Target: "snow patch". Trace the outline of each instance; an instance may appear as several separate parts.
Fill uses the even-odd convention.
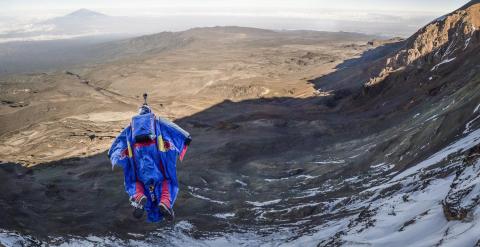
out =
[[[312,163],[319,164],[342,164],[346,162],[343,160],[326,160],[324,161],[316,161]]]
[[[463,50],[466,50],[468,48],[471,38],[468,38],[465,42],[465,46]]]
[[[463,132],[463,134],[467,134],[467,133],[471,132],[471,127],[474,122],[479,119],[480,119],[480,115],[477,116],[466,124],[465,129]]]
[[[299,175],[295,178],[305,179],[306,180],[313,179],[319,177],[319,176],[304,175]]]
[[[268,201],[262,202],[258,202],[246,201],[246,203],[247,203],[254,206],[259,207],[267,206],[279,203],[281,200],[282,199],[277,199],[275,200]]]
[[[446,59],[441,62],[433,67],[431,70],[432,71],[436,70],[438,67],[444,64],[454,61],[456,58],[455,56],[454,58],[448,59]]]
[[[280,178],[268,179],[264,179],[264,181],[269,182],[273,182],[285,180],[287,180],[291,177],[283,177],[285,178]]]
[[[424,122],[427,122],[432,120],[436,120],[438,118],[438,114],[436,114],[432,116],[425,120]]]
[[[227,203],[222,201],[211,199],[207,197],[200,195],[190,192],[189,192],[192,196],[197,198],[200,199],[204,200],[218,204],[223,205],[227,204]]]
[[[362,154],[358,154],[348,157],[349,159],[353,159],[361,155]]]
[[[242,181],[237,179],[236,181],[235,179],[235,182],[243,186],[247,186],[247,183],[246,183]]]
[[[361,177],[359,176],[353,176],[355,177],[351,177],[349,178],[344,180],[344,182],[349,183],[355,183],[361,181]]]
[[[455,104],[455,100],[454,99],[451,103],[443,108],[442,107],[442,111],[444,111],[449,108],[453,105]]]
[[[304,190],[300,193],[303,195],[294,198],[298,199],[301,198],[306,198],[316,196],[316,195],[328,192],[333,191],[333,187],[331,185],[330,187],[324,188],[323,187],[317,188],[313,188],[305,190]]]
[[[327,222],[327,223],[314,229],[313,233],[304,235],[290,242],[286,242],[278,245],[282,247],[305,246],[317,246],[320,241],[329,239],[342,229],[349,225],[349,219],[341,219],[343,220],[335,221]]]
[[[474,113],[476,113],[480,108],[480,104],[478,104],[475,108],[473,112]]]
[[[466,136],[457,141],[436,153],[431,156],[427,159],[412,167],[408,169],[394,177],[391,181],[397,181],[405,177],[409,176],[422,169],[426,168],[430,166],[438,163],[445,159],[448,155],[462,150],[466,150],[480,143],[480,128],[470,133]]]
[[[138,238],[146,236],[144,234],[132,233],[127,233],[128,235]]]
[[[213,216],[218,218],[225,219],[230,218],[235,216],[235,213],[216,213],[218,214],[214,214]]]
[[[396,166],[395,165],[386,163],[381,163],[377,165],[373,165],[369,167],[377,171],[384,171],[382,172],[387,171],[392,169]]]
[[[444,217],[440,201],[445,197],[449,190],[454,177],[454,175],[444,179],[440,179],[434,182],[425,190],[411,193],[407,202],[403,198],[404,193],[398,193],[391,197],[383,200],[379,200],[371,204],[369,208],[373,209],[377,213],[372,217],[375,223],[374,227],[365,228],[364,224],[350,230],[342,239],[351,245],[355,245],[362,244],[370,246],[433,246],[440,241],[447,227],[448,223]]]

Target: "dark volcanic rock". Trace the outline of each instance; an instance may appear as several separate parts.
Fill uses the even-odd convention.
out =
[[[462,163],[463,163],[462,170],[458,170],[454,181],[448,194],[442,203],[445,216],[448,220],[467,220],[467,218],[471,213],[472,210],[477,206],[480,201],[480,185],[474,181],[480,176],[480,164],[479,160],[480,156],[480,145],[478,145],[467,152],[467,156]]]

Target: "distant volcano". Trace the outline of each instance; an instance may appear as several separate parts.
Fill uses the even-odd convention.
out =
[[[65,17],[86,18],[95,17],[108,17],[105,14],[87,9],[82,8],[71,13],[66,15]]]
[[[87,23],[85,22],[95,22],[93,23],[88,23],[88,27],[94,24],[99,21],[107,21],[110,19],[114,18],[99,12],[94,11],[87,9],[80,9],[66,15],[58,17],[43,22],[47,24],[52,24],[56,25],[60,27],[63,25],[70,25],[74,24],[80,26],[85,26]],[[99,23],[96,25],[100,25],[103,23]]]

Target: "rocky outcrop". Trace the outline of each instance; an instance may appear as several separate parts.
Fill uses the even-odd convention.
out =
[[[480,146],[477,146],[469,150],[467,156],[463,161],[463,170],[458,170],[450,190],[442,203],[444,214],[447,220],[467,220],[469,219],[473,209],[477,206],[480,200],[480,183],[478,182],[480,174]]]
[[[480,39],[480,34],[478,31],[480,28],[480,3],[473,1],[453,13],[438,18],[421,29],[418,32],[408,39],[403,48],[384,60],[384,64],[380,68],[380,72],[365,83],[365,87],[372,87],[378,85],[393,72],[409,68],[430,68],[433,70],[440,65],[454,60],[459,53],[467,53],[474,47],[478,46]]]

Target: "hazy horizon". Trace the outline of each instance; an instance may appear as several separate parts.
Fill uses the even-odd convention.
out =
[[[399,36],[406,37],[435,18],[461,7],[468,0],[438,1],[429,0],[420,2],[412,0],[402,1],[391,1],[369,0],[361,1],[347,0],[334,2],[322,0],[302,0],[294,1],[284,0],[276,1],[270,0],[256,1],[250,0],[239,2],[228,2],[216,0],[208,0],[200,2],[192,0],[182,0],[171,3],[164,1],[140,0],[135,2],[124,0],[114,1],[110,0],[96,1],[25,0],[13,1],[8,0],[0,2],[0,34],[5,34],[12,31],[23,33],[45,29],[45,26],[34,26],[39,22],[56,17],[63,16],[79,9],[87,9],[111,16],[136,18],[135,22],[142,27],[149,25],[159,27],[146,33],[162,31],[179,31],[195,27],[222,26],[241,26],[281,30],[304,29],[322,31],[344,31],[389,36]],[[151,21],[144,25],[142,21],[148,18]],[[125,33],[132,33],[128,29]]]
[[[39,0],[22,0],[0,2],[0,16],[47,18],[66,14],[75,10],[83,8],[91,9],[111,15],[144,16],[156,16],[164,14],[173,15],[198,14],[207,15],[252,15],[285,16],[289,15],[311,17],[325,13],[314,13],[320,10],[335,10],[346,11],[351,10],[363,12],[396,12],[400,15],[411,14],[423,14],[427,13],[434,14],[450,12],[469,1],[463,0],[442,0],[438,1],[428,0],[419,2],[414,0],[396,1],[366,0],[362,1],[346,0],[334,2],[323,0],[299,0],[295,1],[283,0],[272,1],[274,0],[231,2],[227,3],[219,0],[208,0],[200,2],[192,0],[182,0],[172,3],[165,1],[140,0],[134,2],[126,0],[111,0],[95,1],[91,0],[81,1]]]

